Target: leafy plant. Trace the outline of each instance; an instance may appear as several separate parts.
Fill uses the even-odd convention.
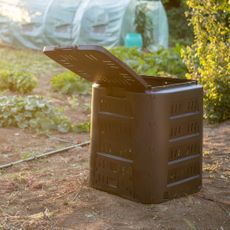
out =
[[[80,123],[76,125],[75,125],[73,129],[74,129],[74,132],[81,133],[88,133],[90,130],[90,122],[83,122],[81,123]]]
[[[71,95],[75,93],[85,94],[90,92],[91,86],[91,84],[77,75],[72,72],[68,71],[67,71],[53,77],[51,81],[52,89],[55,91],[60,92],[64,94]]]
[[[161,49],[155,52],[148,52],[150,53],[141,52],[135,48],[117,47],[109,49],[113,54],[130,66],[133,70],[139,74],[146,75],[152,75],[150,76],[159,75],[163,76],[168,75],[176,75],[179,77],[184,77],[187,69],[180,56],[180,51],[182,47],[178,45],[176,47],[168,49]]]
[[[16,72],[8,70],[0,70],[0,90],[9,90],[14,92],[18,92],[24,94],[32,92],[32,90],[38,86],[38,82],[36,77],[31,73],[27,72]]]
[[[62,112],[53,106],[50,102],[43,98],[39,96],[27,96],[23,97],[13,96],[0,96],[0,127],[11,127],[28,128],[45,131],[50,130],[56,130],[60,132],[65,133],[71,131],[73,126],[68,118],[64,116]]]
[[[186,77],[196,79],[204,86],[204,95],[205,117],[211,122],[218,122],[230,119],[230,67],[229,62],[230,58],[229,45],[229,36],[230,32],[228,19],[230,12],[228,2],[227,0],[220,1],[210,0],[202,0],[198,1],[194,0],[188,0],[187,3],[191,10],[188,14],[191,24],[193,25],[195,37],[194,44],[183,50],[182,54],[189,71]]]

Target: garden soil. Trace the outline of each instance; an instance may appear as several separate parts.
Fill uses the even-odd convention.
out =
[[[204,132],[204,140],[203,189],[198,193],[182,198],[155,205],[145,205],[131,201],[93,189],[88,186],[89,166],[89,146],[75,149],[43,159],[21,164],[7,169],[1,172],[0,181],[0,229],[98,229],[160,229],[181,230],[188,229],[195,230],[230,229],[230,171],[229,167],[230,153],[230,121],[215,126],[205,125]],[[1,164],[23,158],[23,154],[34,152],[44,152],[70,145],[72,142],[79,143],[89,139],[89,134],[60,134],[46,135],[36,134],[18,129],[1,129],[0,142]]]
[[[200,192],[189,196],[171,200],[161,204],[146,205],[130,201],[89,187],[89,146],[77,148],[48,157],[20,164],[0,171],[0,230],[28,229],[29,230],[69,229],[90,230],[121,230],[125,229],[148,230],[230,230],[230,121],[215,125],[204,124],[204,150],[203,173],[203,186]],[[89,134],[81,134],[37,133],[32,131],[15,128],[0,128],[0,165],[31,156],[89,140]],[[76,122],[82,122],[90,119],[90,95],[71,97],[61,95],[50,91],[50,77],[45,75],[40,77],[40,88],[36,89],[35,93],[50,98],[54,104],[64,107],[67,116]]]

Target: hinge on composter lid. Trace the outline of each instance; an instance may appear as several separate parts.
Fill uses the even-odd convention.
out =
[[[148,88],[148,84],[137,74],[129,67],[124,63],[114,56],[107,50],[101,46],[87,45],[79,45],[81,46],[61,47],[63,46],[55,47],[45,47],[43,51],[45,54],[58,63],[82,77],[91,82],[99,84],[106,87],[115,87],[124,88],[131,91],[143,91]]]

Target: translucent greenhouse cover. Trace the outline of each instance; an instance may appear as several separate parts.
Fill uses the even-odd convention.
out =
[[[16,47],[26,47],[34,49],[41,49],[46,45],[64,45],[87,44],[94,44],[109,47],[111,47],[123,44],[126,33],[135,32],[135,24],[134,20],[135,14],[135,7],[142,2],[146,2],[148,8],[147,12],[154,28],[152,35],[154,37],[153,41],[152,47],[162,46],[167,47],[168,43],[168,28],[167,19],[164,8],[161,1],[151,0],[148,1],[138,0],[52,0],[0,0],[0,42]]]

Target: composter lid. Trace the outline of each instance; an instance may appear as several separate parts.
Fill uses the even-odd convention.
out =
[[[67,47],[44,47],[44,53],[51,58],[63,66],[91,82],[100,84],[101,85],[109,87],[118,87],[125,88],[132,91],[136,91],[145,90],[148,84],[129,67],[124,63],[114,56],[108,51],[104,48],[99,46],[89,45],[79,45],[81,46]]]

